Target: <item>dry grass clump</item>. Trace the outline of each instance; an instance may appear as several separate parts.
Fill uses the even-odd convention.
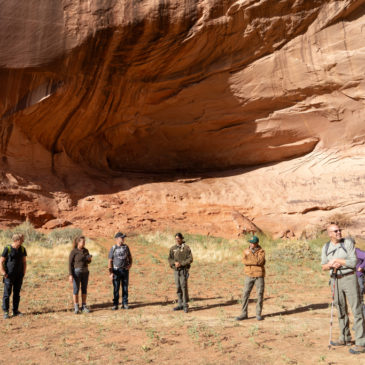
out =
[[[270,251],[269,260],[277,260],[288,261],[295,260],[293,261],[309,259],[311,260],[320,258],[320,248],[319,246],[308,241],[284,241],[277,244],[275,248]]]
[[[209,263],[227,261],[235,261],[240,260],[243,251],[247,246],[245,239],[235,240],[230,240],[208,236],[184,234],[186,244],[191,248],[194,260]],[[158,232],[141,236],[138,236],[138,241],[145,245],[151,245],[156,244],[165,247],[168,255],[168,249],[175,244],[175,238],[174,234]]]
[[[72,249],[72,245],[70,242],[69,244],[59,245],[50,248],[38,245],[30,245],[28,248],[26,244],[25,245],[28,255],[31,259],[32,263],[35,264],[38,262],[42,262],[46,261],[51,264],[57,264],[61,262],[67,263],[70,252]],[[92,240],[86,240],[86,247],[94,258],[98,256],[103,253],[103,248]]]
[[[34,263],[40,262],[45,260],[52,265],[63,261],[67,262],[69,254],[72,249],[72,242],[75,237],[82,235],[81,229],[75,228],[56,229],[52,231],[47,235],[37,231],[30,222],[25,222],[11,229],[5,230],[0,230],[0,246],[11,244],[13,234],[20,233],[24,235],[24,246],[27,250],[28,256],[31,257],[31,262]],[[86,246],[91,254],[95,257],[103,253],[102,247],[93,241],[86,238]]]
[[[336,213],[327,218],[326,227],[330,224],[332,223],[336,224],[340,227],[342,228],[346,228],[350,227],[353,223],[352,219],[346,214],[340,213]]]

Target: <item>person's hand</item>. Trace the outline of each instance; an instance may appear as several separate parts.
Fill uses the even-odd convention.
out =
[[[6,273],[4,273],[3,276],[4,278],[8,278],[8,274]]]
[[[363,268],[359,267],[357,270],[357,271],[362,272],[364,271]]]
[[[246,249],[244,252],[245,257],[246,256],[250,254],[250,249]]]
[[[72,275],[69,275],[69,282],[72,283],[73,282],[73,278]]]
[[[340,263],[338,263],[336,259],[331,260],[328,264],[331,268],[338,268],[342,266]]]
[[[179,262],[175,262],[175,267],[177,268],[181,266]]]
[[[109,277],[112,282],[113,278],[113,273],[110,273],[109,276]]]

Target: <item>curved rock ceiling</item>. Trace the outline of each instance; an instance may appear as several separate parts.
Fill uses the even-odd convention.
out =
[[[306,154],[314,149],[319,142],[328,147],[337,143],[350,142],[364,133],[364,43],[364,1],[293,1],[172,1],[38,1],[0,1],[1,8],[0,41],[1,116],[3,124],[15,124],[31,139],[37,141],[54,155],[62,151],[75,160],[108,172],[132,171],[151,172],[221,170],[278,161]]]

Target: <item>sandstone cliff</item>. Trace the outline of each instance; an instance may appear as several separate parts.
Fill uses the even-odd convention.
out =
[[[212,234],[237,235],[253,222],[259,227],[274,233],[309,231],[335,213],[356,216],[357,226],[352,228],[360,235],[363,209],[362,168],[363,164],[365,76],[365,0],[280,0],[211,0],[119,1],[115,0],[9,1],[1,0],[0,5],[0,99],[2,170],[2,198],[0,215],[6,224],[27,218],[39,225],[58,217],[70,219],[73,223],[105,232],[122,226],[130,230],[175,228]]]

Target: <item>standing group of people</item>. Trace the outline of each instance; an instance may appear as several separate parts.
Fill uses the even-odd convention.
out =
[[[335,224],[330,224],[327,229],[330,240],[323,246],[321,259],[322,269],[330,272],[330,281],[333,298],[333,304],[337,307],[340,335],[338,341],[330,341],[330,346],[348,346],[352,344],[347,306],[348,301],[354,317],[355,347],[350,349],[350,353],[354,354],[365,353],[365,328],[364,321],[365,307],[363,303],[365,272],[365,252],[355,247],[355,241],[351,238],[343,238],[341,229]],[[24,237],[21,233],[12,236],[13,243],[5,247],[0,258],[0,270],[3,277],[4,289],[2,306],[5,320],[9,318],[10,298],[13,291],[13,317],[21,314],[19,310],[20,292],[27,266],[26,262],[27,252],[23,245]],[[259,239],[256,235],[249,240],[249,247],[243,251],[243,262],[245,266],[245,279],[242,302],[242,312],[235,320],[241,321],[248,318],[248,304],[251,291],[256,286],[257,299],[256,310],[256,320],[263,321],[262,312],[265,282],[265,252],[259,244]],[[121,287],[122,291],[121,309],[128,309],[128,295],[129,271],[133,262],[131,251],[125,241],[126,234],[119,232],[115,236],[115,244],[111,248],[108,255],[108,268],[110,278],[113,284],[113,311],[118,309]],[[84,235],[74,239],[72,251],[69,256],[69,280],[73,285],[73,298],[75,315],[81,312],[87,313],[91,310],[87,306],[87,290],[89,274],[88,266],[92,261],[92,256],[84,245],[86,241]],[[193,261],[193,257],[190,247],[186,244],[182,234],[178,232],[175,236],[175,245],[170,248],[168,259],[169,266],[173,269],[178,302],[173,311],[183,310],[186,314],[189,310],[188,280],[190,267]],[[79,294],[81,286],[81,307],[79,303]]]
[[[20,292],[24,276],[26,272],[26,262],[27,252],[23,244],[25,237],[21,234],[16,234],[12,237],[13,243],[5,247],[0,260],[0,269],[3,276],[4,287],[3,304],[4,318],[9,319],[10,297],[13,290],[13,316],[20,315],[19,308]],[[129,309],[128,299],[129,272],[133,262],[131,251],[125,241],[126,234],[119,232],[114,236],[115,244],[111,248],[108,255],[108,272],[113,285],[113,310],[118,310],[120,294],[120,288],[122,288],[121,309]],[[85,246],[86,240],[84,236],[78,236],[73,242],[73,247],[70,253],[68,265],[69,271],[69,280],[73,287],[74,314],[91,312],[87,305],[87,292],[89,276],[88,266],[92,261],[92,256]],[[244,251],[243,262],[246,266],[245,271],[246,277],[243,301],[242,314],[236,320],[242,320],[247,318],[247,309],[249,296],[254,284],[257,288],[258,297],[256,313],[258,320],[263,320],[261,316],[264,290],[265,260],[265,253],[259,245],[259,240],[255,235],[250,241],[250,247]],[[186,244],[182,234],[178,232],[175,236],[175,245],[170,248],[168,262],[174,273],[177,297],[177,306],[172,309],[176,311],[182,310],[187,314],[189,310],[189,300],[188,287],[189,269],[194,259],[190,247]],[[81,288],[81,306],[79,293]]]

